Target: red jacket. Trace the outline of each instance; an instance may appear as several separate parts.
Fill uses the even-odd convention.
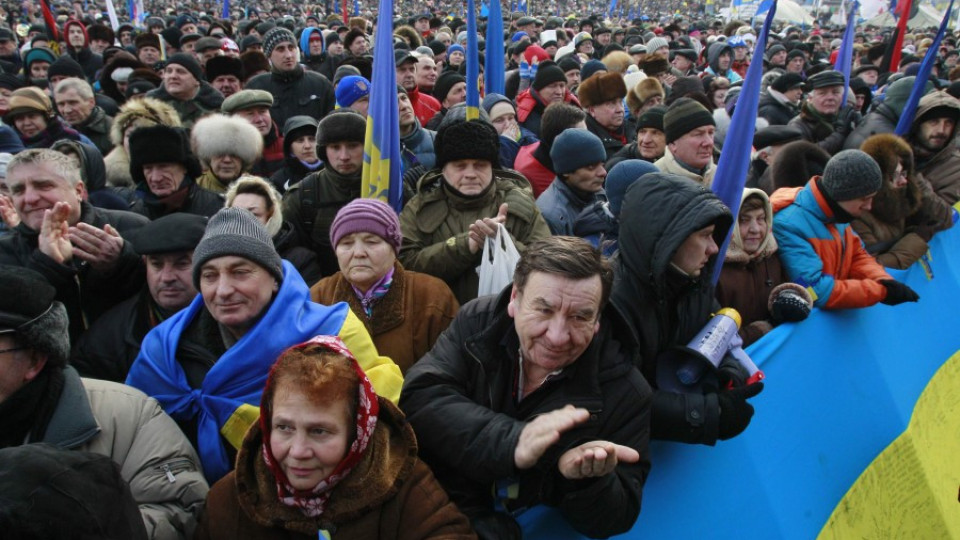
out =
[[[515,169],[528,179],[533,189],[535,197],[539,197],[542,192],[547,189],[557,175],[541,163],[532,153],[542,144],[538,142],[525,146],[521,147],[516,157],[514,165]]]
[[[418,88],[407,92],[409,98],[414,109],[415,114],[421,126],[425,126],[434,115],[441,110],[441,103],[435,98],[427,94],[420,92]]]

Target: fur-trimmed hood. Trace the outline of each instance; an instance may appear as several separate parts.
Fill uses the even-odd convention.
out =
[[[413,50],[423,45],[422,39],[416,29],[408,25],[402,25],[395,28],[394,35],[402,39],[408,43],[410,50]]]
[[[913,152],[909,144],[901,137],[891,134],[880,134],[869,137],[859,148],[869,155],[879,164],[882,174],[883,182],[880,190],[875,197],[871,214],[875,217],[887,223],[895,223],[915,213],[922,204],[922,192],[917,182]],[[893,185],[898,164],[907,174],[907,186],[902,190],[894,190]]]
[[[114,119],[110,134],[111,142],[117,147],[122,147],[124,132],[131,127],[146,127],[160,124],[172,127],[181,127],[181,121],[179,115],[175,109],[166,103],[156,99],[147,97],[141,97],[127,101]]]
[[[759,197],[763,201],[766,219],[766,234],[763,241],[755,253],[749,254],[743,250],[743,242],[738,225],[739,219],[735,220],[732,229],[732,234],[725,258],[725,262],[734,263],[746,263],[752,260],[762,260],[774,254],[778,248],[775,238],[772,232],[773,224],[773,212],[772,205],[768,196],[764,191],[754,188],[745,188],[742,194],[741,204],[751,197]]]
[[[784,146],[777,155],[771,167],[771,177],[774,183],[772,191],[782,188],[805,186],[812,177],[822,175],[830,156],[827,152],[815,144],[808,141],[795,141]]]
[[[226,155],[233,155],[242,160],[244,165],[244,170],[248,170],[254,162],[258,160],[263,151],[263,138],[257,129],[244,118],[215,114],[203,118],[194,125],[191,134],[191,145],[196,156],[203,162],[209,164],[214,157]]]

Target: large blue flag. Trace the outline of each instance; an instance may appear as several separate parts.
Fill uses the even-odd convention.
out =
[[[374,63],[364,145],[364,159],[362,171],[362,197],[380,199],[389,204],[399,213],[402,208],[402,183],[397,88],[393,44],[393,6],[391,0],[381,0],[377,20],[377,29],[374,48]]]
[[[895,129],[896,134],[902,136],[909,132],[919,101],[923,95],[926,83],[929,78],[933,65],[936,60],[940,45],[945,34],[947,25],[951,15],[954,2],[951,0],[949,5],[944,15],[936,37],[927,50],[916,77],[913,88]]]
[[[737,217],[750,162],[750,158],[757,114],[760,89],[760,81],[763,71],[763,64],[756,55],[748,68],[742,89],[738,98],[720,157],[712,185],[712,189],[717,195],[731,210]],[[765,51],[767,39],[777,8],[777,2],[775,1],[768,12],[754,50]],[[730,238],[729,232],[719,253],[713,276],[713,283],[717,282]]]
[[[617,6],[617,0],[610,0],[610,2],[608,8],[608,13],[607,17],[611,19],[613,18],[614,11],[616,10]]]
[[[847,24],[842,40],[834,68],[842,73],[845,81],[843,97],[841,103],[845,105],[849,89],[850,80],[852,65],[852,56],[855,26],[856,14],[859,7],[859,2],[854,0],[848,15]]]
[[[500,0],[491,0],[490,5],[486,31],[485,66],[485,89],[487,93],[505,93],[505,59],[503,33],[503,23]]]
[[[360,14],[360,5],[359,0],[354,0],[353,5],[353,15],[355,16],[359,16]]]
[[[228,20],[230,20],[230,0],[223,0],[222,13],[222,18]]]
[[[475,0],[467,0],[467,7],[468,13],[466,14],[467,22],[466,67],[466,120],[479,119],[480,95],[479,86],[480,82],[479,71],[479,57]]]

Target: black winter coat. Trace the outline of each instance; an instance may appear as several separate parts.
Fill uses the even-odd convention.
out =
[[[71,343],[75,343],[90,324],[113,306],[136,293],[144,282],[144,273],[140,258],[134,251],[130,242],[125,240],[118,262],[112,270],[104,272],[96,270],[78,258],[67,264],[58,263],[38,250],[38,233],[21,222],[10,235],[0,238],[0,264],[26,267],[41,273],[57,289],[56,299],[66,306],[70,324]],[[131,232],[145,225],[148,221],[145,217],[129,212],[96,208],[82,201],[80,221],[101,229],[108,223],[126,239]]]
[[[863,142],[868,138],[877,134],[894,133],[900,117],[886,104],[880,103],[873,111],[866,115],[861,123],[846,139],[844,143],[844,149],[859,149]]]
[[[634,351],[629,342],[630,330],[612,305],[603,312],[599,331],[581,357],[517,404],[515,398],[519,341],[512,318],[507,314],[510,288],[497,296],[486,296],[466,304],[429,353],[407,372],[400,403],[420,442],[420,457],[429,465],[460,510],[476,521],[494,513],[493,488],[519,483],[518,497],[506,503],[510,509],[541,503],[557,507],[571,525],[582,534],[592,537],[605,537],[630,530],[639,514],[643,486],[650,467],[648,448],[651,396],[651,388],[632,364]],[[515,467],[514,452],[524,425],[538,415],[561,408],[568,404],[588,409],[592,415],[586,423],[565,433],[532,469],[519,471]],[[642,455],[637,464],[619,464],[613,474],[595,479],[568,481],[558,472],[557,461],[564,451],[589,440],[605,440],[632,447]]]
[[[198,215],[206,217],[211,217],[218,211],[224,207],[225,201],[222,195],[202,188],[189,178],[184,180],[184,183],[189,183],[189,192],[184,202],[179,208],[173,209],[167,208],[162,204],[150,193],[140,189],[136,192],[138,199],[131,205],[131,211],[136,212],[154,220],[174,212],[180,212]]]
[[[73,349],[70,363],[82,377],[85,377],[124,383],[130,368],[139,354],[143,337],[160,321],[152,318],[151,312],[155,308],[148,289],[144,287],[138,294],[116,305],[97,320],[81,338]]]
[[[674,346],[687,344],[702,328],[718,308],[711,279],[716,257],[712,257],[697,277],[686,276],[671,267],[671,260],[682,243],[693,233],[711,224],[716,224],[714,239],[720,246],[732,222],[730,211],[708,188],[685,179],[681,182],[667,177],[654,182],[637,182],[627,192],[621,210],[621,216],[642,216],[642,219],[628,219],[621,222],[618,256],[615,261],[615,279],[611,300],[625,315],[636,333],[641,357],[641,371],[649,382],[656,387],[658,363],[662,353]],[[707,381],[707,389],[700,393],[675,393],[657,389],[654,398],[651,429],[653,438],[714,445],[718,437],[719,408],[716,390],[717,381]],[[747,375],[732,360],[721,363],[721,370],[737,383],[742,383]]]
[[[244,89],[258,89],[268,91],[273,95],[274,103],[271,109],[271,116],[276,125],[283,126],[287,119],[296,115],[307,115],[319,120],[335,108],[335,95],[333,86],[329,80],[317,72],[309,71],[298,65],[296,69],[289,73],[279,73],[273,72],[260,74],[248,82]]]
[[[618,131],[617,135],[623,136],[626,142],[616,137],[609,131],[598,123],[591,115],[587,114],[586,119],[586,126],[588,130],[600,138],[606,153],[605,161],[610,160],[614,155],[628,144],[635,141],[636,135],[635,130],[631,131],[628,127],[628,123],[625,121]]]
[[[776,125],[785,125],[789,123],[791,119],[799,113],[799,109],[786,104],[778,100],[773,96],[765,92],[761,94],[759,98],[757,116],[766,119],[771,126]]]

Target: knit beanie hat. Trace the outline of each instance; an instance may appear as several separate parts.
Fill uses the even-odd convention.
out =
[[[606,152],[600,139],[591,132],[585,129],[569,128],[563,131],[556,137],[550,150],[550,157],[554,165],[553,170],[559,175],[571,173],[582,167],[606,161]]]
[[[189,72],[198,82],[205,81],[203,71],[199,63],[193,55],[186,53],[177,53],[168,58],[167,65],[175,64],[181,66]]]
[[[235,256],[247,259],[266,269],[280,283],[283,279],[282,261],[274,246],[272,239],[265,228],[250,211],[236,207],[222,208],[210,219],[205,233],[193,253],[193,284],[200,291],[200,276],[203,265],[213,259],[226,256]]]
[[[83,69],[77,61],[66,55],[65,55],[58,58],[48,69],[48,79],[58,76],[82,78],[86,78]]]
[[[336,109],[324,117],[320,122],[317,129],[316,140],[318,155],[322,160],[326,161],[326,146],[333,143],[344,142],[356,142],[363,143],[365,139],[366,125],[366,118],[354,110],[346,109]]]
[[[629,187],[642,176],[646,174],[660,172],[656,166],[646,161],[637,159],[629,159],[620,162],[610,169],[605,180],[605,190],[609,203],[609,209],[615,216],[619,216],[624,196]]]
[[[360,70],[355,66],[347,64],[339,65],[334,74],[333,83],[336,88],[342,79],[348,76],[354,75],[357,76],[361,76]]]
[[[448,47],[446,52],[448,57],[454,52],[460,52],[461,54],[465,54],[465,48],[461,45],[454,43]]]
[[[0,265],[0,334],[16,333],[18,338],[28,347],[47,355],[49,363],[57,367],[66,365],[70,352],[67,310],[60,302],[55,301],[56,290],[39,272],[20,266]]]
[[[671,105],[664,114],[663,122],[667,145],[672,143],[690,131],[706,125],[715,126],[716,124],[713,115],[701,104],[692,98],[680,98]]]
[[[842,202],[868,196],[879,191],[882,186],[882,174],[879,164],[868,154],[860,150],[853,149],[842,151],[834,155],[827,163],[820,184],[826,195],[836,202]]]
[[[263,51],[266,57],[270,57],[275,47],[281,43],[285,42],[289,42],[296,46],[297,46],[296,39],[293,33],[285,28],[281,27],[275,27],[267,32],[263,37]]]
[[[377,199],[354,199],[338,211],[330,227],[330,235],[331,245],[336,247],[342,238],[352,233],[363,232],[374,234],[388,242],[394,249],[395,253],[399,253],[402,237],[399,221],[397,215],[389,205]]]
[[[481,103],[481,107],[489,114],[493,107],[500,102],[505,102],[511,105],[516,112],[516,106],[509,98],[502,94],[492,92],[488,92],[484,97]]]
[[[349,107],[358,100],[370,94],[370,81],[363,77],[356,75],[344,77],[337,83],[335,94],[336,98],[336,102],[339,107]]]
[[[441,169],[449,162],[465,159],[485,160],[490,162],[494,168],[500,168],[499,155],[499,135],[491,124],[473,119],[472,121],[460,121],[441,126],[435,137],[434,144],[436,152],[436,168]]]
[[[646,128],[652,128],[660,131],[664,131],[664,116],[667,110],[667,107],[660,105],[651,108],[641,113],[637,120],[637,131]]]
[[[647,54],[653,54],[659,49],[663,47],[669,47],[669,42],[665,38],[659,37],[655,37],[647,42]]]
[[[572,70],[580,70],[581,67],[577,59],[571,55],[569,55],[560,59],[558,63],[559,68],[565,73]]]
[[[439,76],[435,84],[433,91],[433,95],[438,101],[443,102],[454,85],[461,82],[466,82],[466,78],[454,71],[446,71]]]
[[[533,88],[538,91],[551,84],[558,82],[566,83],[566,77],[563,70],[553,62],[544,62],[539,66],[535,77],[532,84]]]
[[[604,72],[608,71],[607,67],[599,60],[595,59],[591,59],[584,63],[580,69],[581,81],[584,81],[593,75],[598,72]]]

